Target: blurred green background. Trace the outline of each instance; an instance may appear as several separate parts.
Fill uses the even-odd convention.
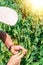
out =
[[[15,26],[9,26],[3,23],[0,23],[0,30],[2,30],[6,32],[10,35],[12,39],[15,44],[19,44],[26,48],[28,51],[26,56],[22,59],[21,64],[22,65],[43,65],[43,19],[40,19],[42,18],[37,15],[35,15],[31,13],[30,12],[29,10],[28,14],[26,9],[23,5],[23,0],[18,1],[20,0],[0,0],[0,6],[4,6],[9,7],[13,9],[18,13],[18,18],[19,16],[18,21]],[[0,41],[0,65],[6,65],[9,59],[12,55],[5,46],[1,40]],[[23,6],[24,7],[24,11],[23,8]],[[42,17],[43,17],[43,16],[42,15]]]

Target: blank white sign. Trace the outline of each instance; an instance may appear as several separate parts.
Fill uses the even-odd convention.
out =
[[[1,6],[0,9],[0,22],[3,22],[4,23],[12,26],[15,25],[18,19],[18,15],[15,10],[14,10],[10,8]]]

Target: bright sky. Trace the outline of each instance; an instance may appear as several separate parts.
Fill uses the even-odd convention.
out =
[[[31,0],[32,6],[32,7],[34,10],[38,10],[43,9],[43,0]]]
[[[38,13],[39,15],[42,14],[43,14],[43,0],[24,0],[27,8],[28,7],[30,7],[32,12],[34,13]],[[29,9],[30,8],[28,8],[28,9]]]

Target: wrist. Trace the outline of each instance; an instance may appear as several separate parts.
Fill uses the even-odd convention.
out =
[[[9,46],[9,51],[11,51],[12,46],[14,46],[14,44]]]

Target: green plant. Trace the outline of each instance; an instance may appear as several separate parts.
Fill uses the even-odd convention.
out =
[[[36,19],[35,22],[33,23],[34,20],[34,16],[32,14],[25,18],[23,18],[22,13],[21,11],[19,11],[19,7],[18,7],[17,0],[12,1],[12,0],[0,0],[0,6],[7,6],[12,8],[15,9],[18,12],[19,18],[17,24],[15,26],[12,27],[4,24],[6,24],[0,23],[0,30],[6,31],[5,32],[7,32],[10,35],[15,44],[19,44],[21,45],[24,47],[28,50],[27,55],[22,59],[22,61],[21,61],[21,65],[43,65],[43,24],[41,24],[39,22],[42,22],[42,20],[38,19],[38,23],[36,23],[37,21]],[[0,65],[6,65],[6,63],[7,63],[12,54],[8,50],[0,39]],[[35,24],[34,23],[35,23]],[[33,25],[34,24],[34,25]]]

